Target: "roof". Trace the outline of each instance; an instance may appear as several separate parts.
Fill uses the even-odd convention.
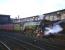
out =
[[[54,13],[61,12],[65,11],[65,9],[61,10],[58,10],[53,12],[42,14],[44,15],[53,14]]]
[[[6,15],[0,14],[0,18],[1,16],[4,17],[10,17],[10,15]]]

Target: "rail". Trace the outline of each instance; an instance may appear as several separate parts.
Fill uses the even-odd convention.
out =
[[[3,46],[9,50],[11,50],[4,42],[0,41],[0,42]]]

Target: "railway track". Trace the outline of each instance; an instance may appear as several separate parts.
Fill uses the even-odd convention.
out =
[[[10,48],[5,44],[1,41],[0,42],[0,50],[10,50]]]
[[[28,37],[24,38],[22,37],[24,36],[19,37],[21,36],[18,37],[19,36],[15,37],[14,35],[15,40],[17,38],[21,41],[21,40],[31,43],[38,46],[38,47],[43,48],[47,50],[65,50],[65,44],[63,45],[57,44],[59,43],[54,43],[48,40],[44,39],[42,40],[44,41],[36,40],[36,42],[34,42],[34,39],[26,38]],[[10,33],[10,35],[11,35],[11,34]],[[18,34],[17,33],[17,35],[18,35]],[[12,35],[12,37],[13,37],[13,36]],[[22,39],[22,38],[23,38],[24,39]],[[26,41],[26,39],[27,39],[27,40]]]
[[[6,39],[9,39],[6,41],[6,40],[3,40],[8,43],[9,42],[9,44],[6,45],[10,46],[13,49],[14,46],[16,46],[17,45],[17,47],[21,47],[24,48],[25,50],[44,50],[32,45],[24,42],[21,42],[17,40],[14,41],[13,39],[7,38]],[[11,44],[14,44],[14,45],[11,45]],[[7,41],[8,41],[8,42]],[[13,47],[12,47],[13,46]]]
[[[11,48],[11,50],[45,50],[41,48],[39,48],[39,47],[28,43],[23,41],[19,41],[18,39],[12,38],[13,37],[6,35],[8,36],[4,35],[6,36],[0,36],[0,40],[6,44]],[[19,48],[20,49],[18,49],[18,48]]]
[[[20,44],[22,45],[22,43],[21,42],[23,42],[23,47],[25,43],[26,45],[33,46],[32,48],[37,48],[37,49],[35,49],[35,50],[65,50],[65,46],[61,46],[57,44],[55,44],[49,41],[51,41],[43,40],[43,41],[38,40],[36,42],[34,42],[34,39],[31,40],[31,39],[26,37],[25,39],[24,36],[21,36],[22,37],[18,36],[19,35],[11,34],[11,33],[8,33],[8,34],[2,34],[2,36],[4,36],[4,37],[8,37],[11,43],[13,42],[13,40],[18,41],[18,46]],[[29,47],[27,46],[27,48],[29,48],[29,50],[32,50],[31,47]],[[12,41],[12,42],[11,41]],[[15,43],[15,42],[14,43]],[[17,42],[16,42],[17,43]],[[33,50],[34,50],[34,49]]]
[[[5,38],[4,40],[0,40],[5,43],[6,45],[9,46],[10,49],[12,50],[26,50],[26,48],[23,47],[22,45],[20,46],[20,44],[18,44],[17,42],[13,41],[10,38]],[[6,40],[7,39],[7,40]]]

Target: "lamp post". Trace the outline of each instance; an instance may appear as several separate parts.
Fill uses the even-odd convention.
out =
[[[18,18],[19,28],[20,30],[19,31],[21,32],[21,23],[20,16],[18,14]]]

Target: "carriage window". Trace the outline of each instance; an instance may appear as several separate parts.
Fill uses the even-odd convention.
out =
[[[58,20],[57,16],[55,14],[54,19],[54,20]]]
[[[61,19],[65,19],[65,14],[64,12],[61,16]]]
[[[52,14],[50,17],[50,21],[53,21],[54,20],[54,16]]]
[[[45,18],[46,20],[50,20],[50,16],[48,14]]]

